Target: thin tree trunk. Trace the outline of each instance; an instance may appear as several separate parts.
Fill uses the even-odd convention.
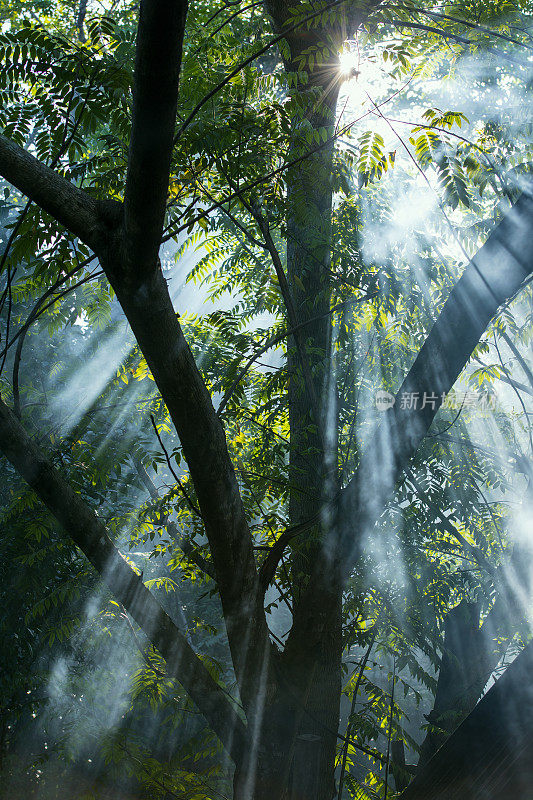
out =
[[[78,10],[76,21],[76,25],[78,32],[79,39],[83,44],[86,40],[86,36],[84,27],[87,8],[87,0],[80,0]]]
[[[356,29],[363,11],[357,19],[344,20],[337,30],[307,29],[288,31],[285,65],[290,72],[307,72],[307,79],[297,87],[301,108],[293,120],[291,160],[311,150],[309,135],[320,132],[328,145],[299,162],[287,175],[286,266],[289,293],[298,325],[312,319],[319,321],[304,327],[303,355],[301,344],[291,337],[288,343],[288,401],[290,432],[289,473],[289,516],[291,528],[312,519],[321,520],[309,533],[295,540],[290,557],[293,604],[293,626],[280,661],[277,739],[290,744],[290,754],[279,757],[284,766],[282,781],[288,785],[277,788],[275,796],[292,800],[331,800],[335,793],[334,770],[340,707],[342,640],[342,591],[340,569],[324,559],[332,521],[322,511],[337,492],[337,424],[336,393],[331,374],[331,285],[333,141],[338,91],[340,86],[337,51],[346,35]],[[268,0],[266,6],[279,33],[293,22],[288,6],[279,0]],[[319,44],[322,53],[326,42],[330,50],[323,63],[307,67],[304,53]],[[255,800],[269,800],[273,797],[271,784],[258,788]],[[309,585],[320,561],[323,565],[322,578]]]
[[[321,510],[336,491],[336,410],[327,407],[330,402],[335,406],[334,393],[327,392],[330,381],[331,283],[330,279],[332,179],[333,144],[326,149],[315,154],[289,173],[287,195],[289,214],[287,229],[287,270],[290,289],[295,300],[299,323],[318,316],[323,319],[306,329],[306,354],[314,386],[314,395],[322,400],[319,408],[313,408],[308,396],[298,352],[294,343],[290,341],[288,350],[290,446],[289,482],[291,487],[289,506],[291,527],[311,518],[319,518]],[[312,780],[307,786],[293,785],[293,800],[329,800],[333,793],[333,770],[341,688],[341,591],[331,574],[332,586],[316,587],[315,608],[300,602],[314,567],[323,554],[323,542],[328,536],[328,520],[322,516],[321,523],[305,538],[299,537],[291,559],[295,623],[309,634],[313,630],[313,647],[300,649],[298,643],[288,648],[287,657],[294,682],[299,684],[300,698],[310,683],[305,710],[301,717],[297,732],[299,746],[294,746],[293,783],[300,783],[310,766],[299,762],[307,760],[310,747],[302,744],[313,742],[319,766],[314,789]],[[307,119],[315,131],[325,128],[329,139],[333,134],[337,93],[336,87],[318,103],[311,86]],[[335,435],[331,437],[326,422],[329,418]]]

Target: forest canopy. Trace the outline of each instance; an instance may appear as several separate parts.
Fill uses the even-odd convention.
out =
[[[532,165],[533,5],[527,0],[312,0],[189,0],[0,0],[0,797],[193,800],[366,800],[440,796],[477,764],[464,735],[489,718],[501,737],[508,708],[531,708],[518,692],[531,660],[533,309],[533,198]],[[482,797],[495,798],[516,747],[508,741],[505,768],[494,763]]]

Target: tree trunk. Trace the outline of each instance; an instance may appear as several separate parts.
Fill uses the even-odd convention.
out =
[[[325,512],[338,490],[337,403],[335,381],[331,371],[331,322],[332,186],[336,109],[340,80],[338,52],[346,36],[354,32],[374,4],[370,3],[363,10],[343,9],[337,22],[326,30],[314,25],[294,28],[294,10],[281,0],[267,0],[266,5],[278,32],[286,31],[285,69],[293,73],[307,73],[297,88],[300,104],[293,120],[293,141],[289,161],[300,159],[287,173],[286,262],[288,286],[297,324],[319,319],[303,328],[304,342],[288,341],[288,401],[290,432],[289,483],[289,526],[296,526],[313,518],[319,521],[306,535],[295,538],[290,557],[290,572],[293,603],[293,625],[280,661],[280,691],[286,691],[285,709],[290,709],[290,774],[282,779],[289,784],[284,796],[294,800],[330,800],[335,796],[334,771],[340,707],[342,645],[342,575],[334,549],[336,521]],[[274,797],[267,786],[257,798]],[[315,62],[306,62],[306,54],[315,50]]]
[[[330,800],[334,795],[333,774],[340,699],[340,662],[339,649],[331,639],[341,630],[337,624],[328,636],[324,631],[317,638],[315,651],[310,654],[305,650],[300,659],[295,658],[289,665],[284,654],[273,666],[270,679],[265,680],[261,713],[257,715],[256,726],[249,726],[250,734],[246,758],[236,769],[234,780],[234,800]],[[337,603],[340,618],[340,598]]]
[[[274,666],[276,690],[265,702],[258,741],[246,767],[235,775],[235,800],[330,800],[334,795],[334,766],[340,702],[342,641],[341,585],[327,565],[323,565],[329,578],[315,588],[314,600],[301,602],[316,564],[323,557],[329,522],[320,512],[337,489],[336,411],[335,392],[329,391],[331,334],[331,234],[333,141],[339,83],[336,44],[325,62],[310,69],[298,58],[316,42],[332,41],[323,30],[288,30],[287,41],[290,53],[284,61],[288,72],[306,72],[307,80],[297,87],[301,110],[293,117],[292,144],[288,160],[297,162],[287,173],[286,272],[288,287],[284,293],[289,327],[320,316],[321,320],[302,328],[303,336],[289,338],[287,359],[290,438],[289,469],[289,526],[295,526],[312,518],[321,520],[305,537],[299,537],[290,554],[289,565],[294,620],[289,640]],[[276,2],[266,3],[278,32],[291,26],[286,5]],[[313,134],[322,131],[320,150]],[[252,792],[250,774],[255,774]]]
[[[290,485],[289,514],[291,527],[313,518],[321,520],[306,537],[298,537],[291,554],[291,569],[294,618],[293,634],[286,648],[284,663],[298,700],[294,713],[297,719],[292,759],[290,800],[330,800],[334,793],[333,773],[341,687],[341,585],[329,574],[329,583],[315,587],[315,603],[303,599],[311,574],[324,552],[324,543],[329,537],[329,521],[321,511],[337,491],[336,392],[330,389],[331,308],[331,229],[333,142],[338,83],[329,89],[311,79],[305,93],[308,99],[305,119],[309,125],[302,125],[302,137],[294,146],[294,157],[309,149],[309,142],[303,135],[307,131],[325,130],[330,144],[291,169],[287,182],[287,276],[299,324],[317,316],[321,320],[305,327],[305,366],[294,341],[288,342],[288,392],[290,435],[289,481]],[[304,366],[311,376],[313,397],[305,380]]]
[[[434,706],[427,719],[433,727],[429,729],[420,751],[419,765],[426,763],[443,743],[449,735],[474,707],[490,674],[490,669],[487,669],[490,658],[484,632],[480,627],[480,609],[478,604],[464,600],[447,614],[445,623],[444,646],[440,667]]]
[[[311,632],[314,640],[310,648],[308,638],[303,649],[294,640],[286,655],[291,663],[290,672],[299,685],[299,695],[306,710],[301,714],[297,732],[299,746],[294,747],[293,783],[300,784],[304,775],[309,774],[308,753],[314,748],[318,769],[314,790],[312,781],[306,786],[294,785],[291,800],[329,800],[333,794],[333,767],[340,698],[341,622],[340,585],[316,587],[316,607],[300,602],[318,559],[322,557],[324,540],[328,537],[328,521],[320,511],[336,491],[336,406],[334,392],[329,390],[331,322],[328,314],[331,304],[330,265],[331,243],[331,183],[333,148],[332,144],[290,171],[288,178],[287,268],[289,284],[295,303],[299,323],[318,316],[323,319],[306,328],[305,354],[312,379],[314,395],[322,401],[314,405],[305,382],[302,365],[294,342],[290,343],[288,352],[290,445],[289,481],[291,486],[289,506],[291,527],[311,518],[320,518],[320,523],[305,537],[299,537],[291,555],[292,590],[294,607],[295,628]],[[337,90],[325,97],[323,107],[318,107],[310,89],[308,118],[313,130],[326,129],[329,138],[333,135]]]

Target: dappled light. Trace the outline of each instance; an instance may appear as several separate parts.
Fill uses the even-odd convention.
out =
[[[91,0],[0,4],[0,800],[424,800],[529,798],[533,782],[532,626],[533,622],[533,190],[531,108],[533,54],[532,3],[321,0],[317,3]]]

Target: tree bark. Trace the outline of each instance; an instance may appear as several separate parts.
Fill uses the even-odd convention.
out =
[[[306,135],[323,129],[329,142],[325,148],[308,156],[287,172],[286,262],[288,286],[297,319],[288,321],[289,328],[320,316],[319,321],[303,328],[303,351],[293,335],[288,340],[288,397],[290,436],[289,471],[289,525],[296,526],[311,518],[320,519],[323,507],[336,491],[336,435],[328,440],[329,431],[336,431],[334,394],[329,394],[331,327],[331,226],[334,135],[339,79],[337,50],[344,38],[312,26],[308,31],[294,30],[286,37],[290,52],[286,59],[286,70],[307,74],[307,81],[295,89],[304,101],[301,118],[293,120],[293,142],[288,161],[294,160],[310,149],[310,142]],[[329,572],[327,585],[314,585],[314,602],[302,601],[312,573],[322,554],[322,543],[327,534],[327,520],[323,519],[304,537],[297,537],[291,556],[291,588],[294,612],[292,629],[281,660],[281,686],[275,703],[293,718],[281,726],[278,713],[278,728],[289,727],[291,760],[283,768],[290,800],[330,800],[334,792],[333,772],[340,704],[342,640],[341,591],[334,572]],[[310,70],[301,59],[304,50],[321,42],[330,44],[330,56]],[[279,33],[291,22],[285,4],[266,3]],[[264,791],[258,787],[257,800],[268,797],[268,786]],[[327,428],[326,421],[332,410],[331,428]]]
[[[17,188],[83,241],[96,252],[108,236],[118,225],[121,213],[121,205],[114,201],[99,201],[77,187],[0,133],[0,174],[9,182]]]
[[[187,12],[187,0],[146,0],[140,3],[134,78],[132,123],[124,201],[124,248],[127,264],[137,275],[140,266],[149,271],[157,260],[166,208],[169,175],[175,127],[183,42]]]

